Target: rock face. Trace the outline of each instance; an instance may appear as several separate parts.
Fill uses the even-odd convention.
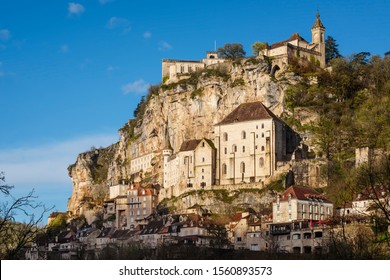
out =
[[[162,86],[148,97],[142,118],[131,120],[119,130],[120,136],[118,143],[105,149],[101,149],[80,154],[75,163],[69,167],[69,172],[73,185],[73,192],[68,204],[68,210],[75,215],[83,214],[89,208],[87,201],[93,196],[95,187],[103,184],[107,188],[122,179],[130,179],[131,160],[141,155],[153,152],[159,154],[165,144],[166,134],[175,153],[179,150],[181,143],[186,140],[204,138],[213,139],[213,125],[219,122],[240,104],[245,102],[260,101],[268,107],[278,116],[287,112],[284,103],[284,91],[290,83],[294,83],[300,78],[290,73],[281,76],[277,79],[269,74],[270,64],[264,59],[259,57],[246,59],[238,63],[222,63],[195,74],[189,80]],[[162,182],[162,156],[156,156],[153,160],[153,167],[149,172],[149,182],[157,183]]]

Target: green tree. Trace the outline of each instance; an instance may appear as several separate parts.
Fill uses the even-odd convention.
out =
[[[228,43],[224,45],[225,46],[217,49],[218,53],[221,58],[225,58],[231,60],[233,60],[245,57],[246,52],[245,52],[242,44],[236,43]]]
[[[333,59],[342,57],[341,56],[340,52],[339,54],[338,45],[335,39],[331,36],[327,36],[326,40],[325,41],[325,59],[327,64]]]
[[[257,41],[252,45],[252,51],[253,55],[258,56],[260,52],[261,51],[265,49],[265,44],[261,42]]]

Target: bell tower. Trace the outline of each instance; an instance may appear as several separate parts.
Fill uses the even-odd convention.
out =
[[[316,19],[312,28],[311,27],[312,37],[312,43],[317,45],[316,50],[317,51],[321,53],[321,58],[319,59],[321,67],[325,67],[325,28],[320,19],[320,15],[318,11],[317,11],[316,15]]]

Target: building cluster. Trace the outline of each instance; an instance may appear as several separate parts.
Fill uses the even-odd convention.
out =
[[[302,187],[289,184],[282,194],[276,194],[272,206],[272,213],[261,215],[251,209],[215,220],[215,216],[205,206],[195,205],[183,211],[172,213],[156,210],[159,200],[176,196],[188,191],[206,189],[223,189],[233,185],[255,184],[259,188],[263,187],[269,178],[287,171],[284,164],[294,158],[300,144],[300,136],[296,133],[261,102],[250,102],[241,104],[214,126],[213,139],[192,139],[184,141],[177,152],[173,150],[169,141],[168,128],[165,137],[165,145],[162,150],[138,155],[130,160],[131,175],[138,175],[151,169],[156,158],[161,152],[162,160],[162,180],[160,184],[144,186],[141,182],[137,183],[123,181],[109,188],[109,197],[104,203],[104,226],[100,229],[86,225],[78,229],[68,229],[42,244],[37,244],[29,249],[26,254],[27,259],[47,258],[52,253],[63,259],[75,259],[80,257],[80,252],[92,252],[96,254],[108,246],[114,245],[120,247],[135,243],[145,248],[157,249],[163,245],[182,244],[227,249],[289,253],[327,253],[331,229],[330,222],[333,218],[333,203],[324,196],[311,188]],[[287,40],[270,45],[266,44],[260,54],[273,58],[273,72],[286,67],[292,57],[304,57],[318,62],[320,66],[325,67],[325,46],[324,35],[325,29],[318,13],[312,29],[312,42],[309,43],[296,33]],[[382,186],[369,189],[356,196],[352,202],[337,210],[340,216],[354,217],[360,215],[369,216],[378,209],[378,204],[373,204],[373,197],[389,208],[389,189]],[[163,81],[174,82],[188,76],[193,72],[223,62],[216,52],[208,52],[206,58],[200,61],[163,60]],[[358,148],[357,153],[357,165],[363,164],[374,154],[367,148]],[[58,213],[54,213],[49,217],[52,221]]]
[[[312,38],[310,43],[298,34],[300,33],[295,33],[288,39],[271,44],[264,43],[264,47],[260,50],[258,55],[262,55],[266,57],[272,58],[272,63],[271,74],[275,75],[277,71],[283,71],[287,69],[293,59],[296,58],[304,59],[323,68],[326,66],[325,55],[325,27],[321,21],[319,12],[317,12],[315,21],[311,29]],[[162,62],[162,77],[163,83],[171,83],[179,81],[179,80],[189,78],[193,72],[205,69],[209,67],[214,67],[219,64],[225,62],[225,59],[218,57],[218,52],[207,52],[205,57],[201,61],[193,60],[185,60],[163,59]]]
[[[179,150],[175,154],[168,141],[162,151],[163,161],[163,180],[160,195],[167,197],[177,196],[184,192],[191,190],[209,188],[214,185],[224,189],[224,186],[251,183],[256,183],[261,187],[267,179],[286,170],[286,164],[293,156],[300,143],[299,135],[274,114],[261,102],[250,102],[241,104],[229,114],[220,122],[214,125],[214,139],[194,139],[183,142]]]
[[[197,204],[177,214],[168,213],[163,215],[154,214],[143,217],[141,211],[133,227],[124,227],[122,218],[105,223],[105,227],[99,229],[89,226],[84,226],[76,230],[69,229],[60,233],[51,240],[47,240],[30,248],[25,255],[27,259],[57,258],[66,259],[77,259],[88,252],[98,259],[100,251],[108,246],[123,247],[132,244],[138,244],[141,248],[156,249],[174,244],[185,244],[189,246],[200,246],[224,249],[259,251],[279,253],[326,253],[329,242],[329,220],[333,215],[333,204],[320,194],[309,188],[291,186],[274,200],[272,214],[260,215],[251,209],[246,212],[240,212],[230,216],[220,217],[216,220],[210,211]],[[132,211],[132,201],[142,206],[144,196],[152,198],[153,194],[140,187],[134,187],[126,188],[130,192],[127,200],[128,212]],[[106,220],[111,215],[121,213],[121,204],[107,205]]]

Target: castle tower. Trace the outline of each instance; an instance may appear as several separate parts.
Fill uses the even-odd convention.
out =
[[[173,154],[173,150],[172,148],[169,140],[168,125],[168,121],[167,119],[166,125],[164,147],[162,151],[163,161],[163,186],[166,187],[168,182],[169,172],[169,163],[168,165],[169,159]]]
[[[312,42],[313,44],[317,44],[316,51],[320,52],[321,53],[320,64],[321,67],[325,67],[325,28],[320,19],[320,15],[318,11],[317,11],[316,15],[316,19],[312,28],[311,27],[312,37]]]

